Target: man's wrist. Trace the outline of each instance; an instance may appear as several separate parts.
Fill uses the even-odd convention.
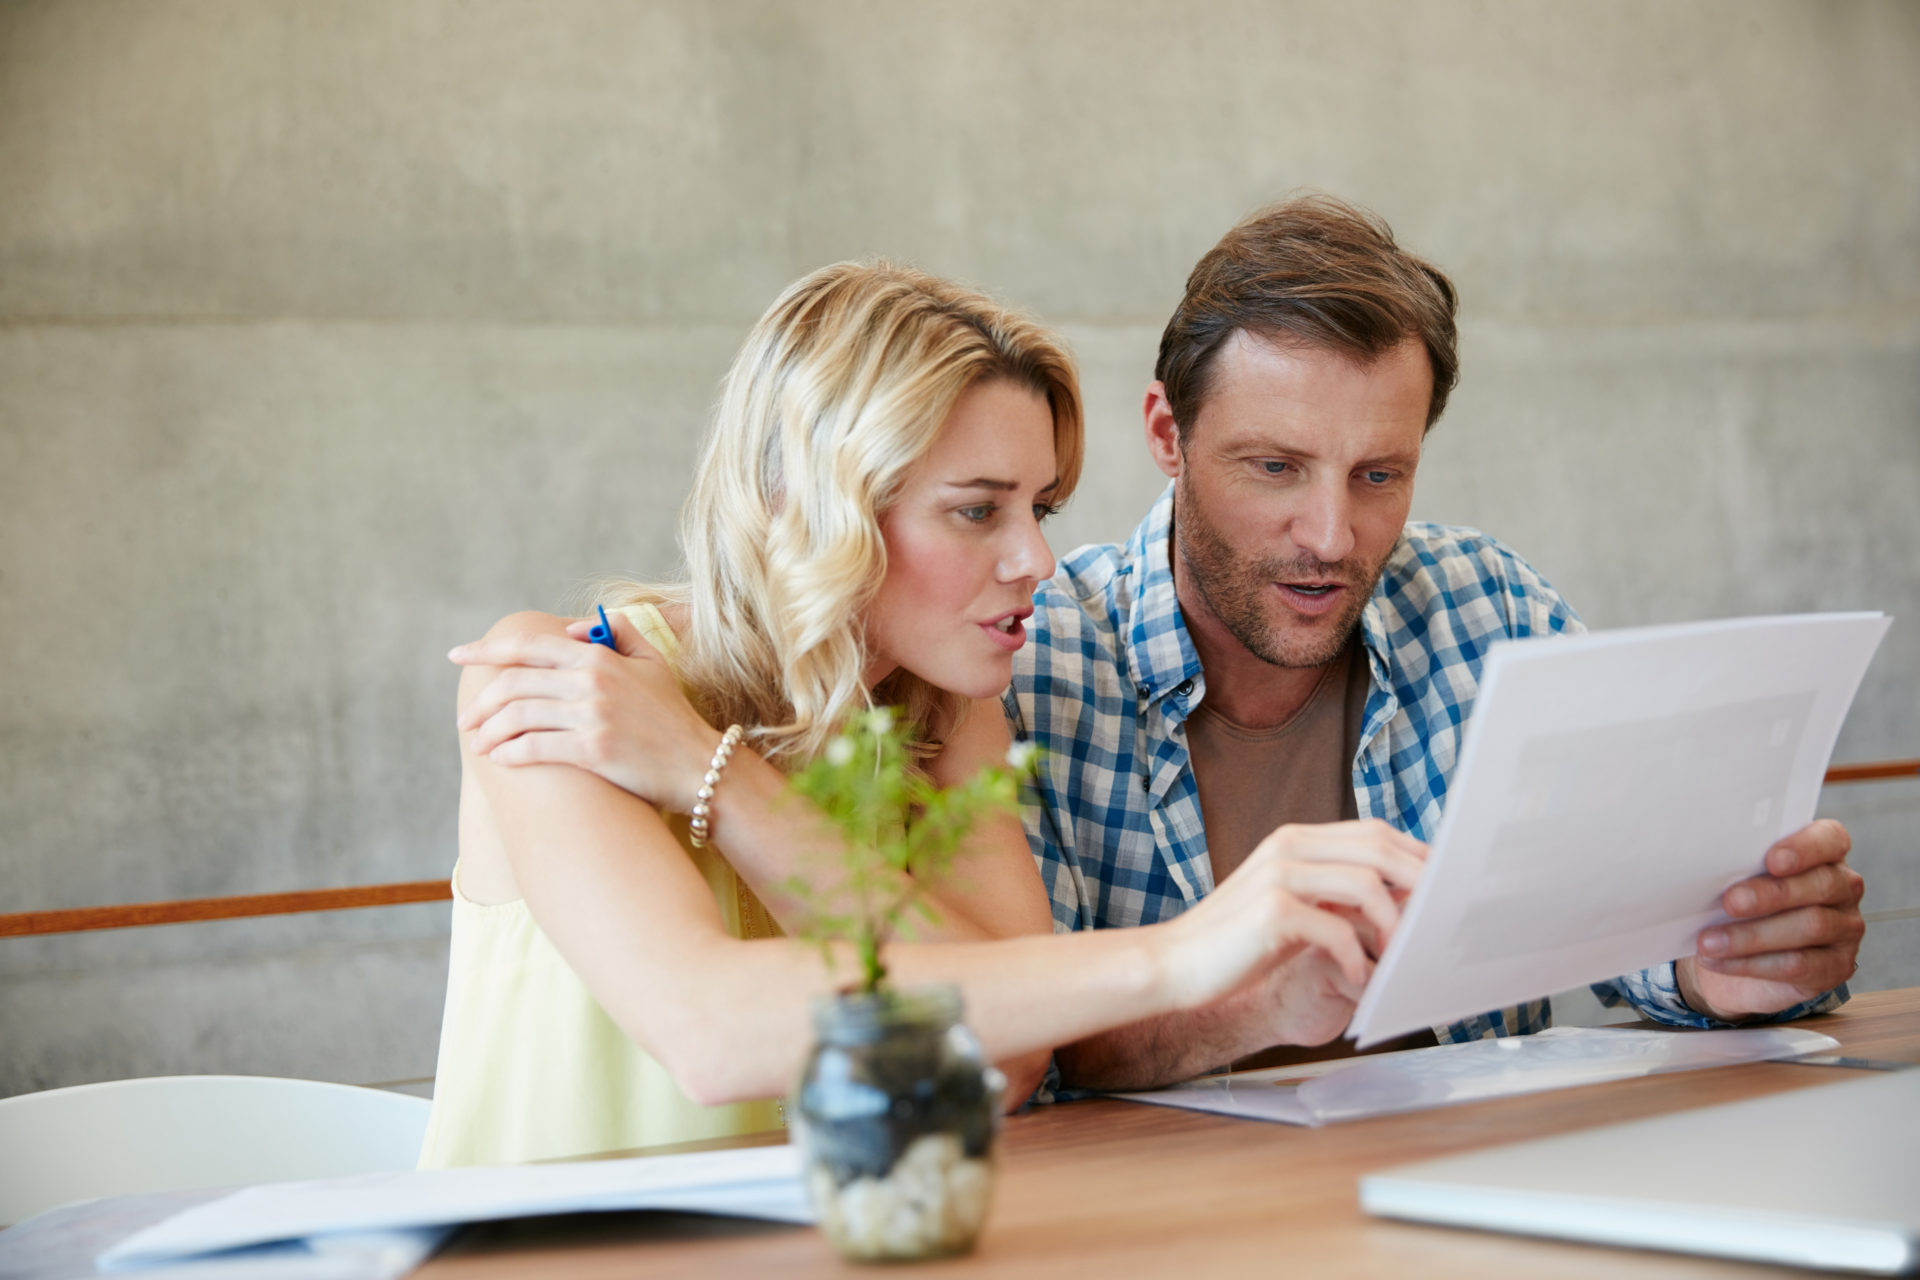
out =
[[[1697,964],[1696,957],[1688,956],[1674,961],[1675,984],[1682,1001],[1691,1011],[1711,1020],[1731,1024],[1747,1021],[1755,1015],[1747,1014],[1729,1014],[1713,1006],[1701,993],[1698,985]]]
[[[1690,956],[1678,959],[1673,962],[1676,989],[1683,1004],[1691,1011],[1710,1018],[1717,1018],[1718,1014],[1710,1009],[1698,990],[1694,972],[1695,966],[1694,958]]]

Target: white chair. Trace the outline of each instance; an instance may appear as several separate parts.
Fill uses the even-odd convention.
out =
[[[170,1076],[89,1084],[0,1099],[0,1226],[20,1222],[46,1209],[75,1201],[109,1196],[412,1169],[417,1161],[431,1105],[425,1099],[360,1087],[295,1079],[237,1076]]]

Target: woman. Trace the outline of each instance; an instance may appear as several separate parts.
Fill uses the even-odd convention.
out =
[[[831,847],[829,835],[797,824],[782,772],[811,759],[852,712],[881,703],[925,727],[925,769],[947,785],[1002,757],[1009,743],[999,708],[1036,583],[1054,568],[1039,523],[1073,491],[1081,455],[1081,405],[1070,359],[1045,332],[978,295],[911,270],[842,263],[795,283],[757,324],[734,364],[681,522],[687,581],[618,594],[620,654],[585,642],[583,625],[536,614],[515,614],[460,651],[463,784],[452,965],[426,1165],[510,1161],[668,1143],[778,1126],[778,1103],[808,1046],[810,999],[850,979],[852,964],[780,935],[801,910],[777,886]],[[1146,1016],[1211,1002],[1310,944],[1326,948],[1357,983],[1369,969],[1359,932],[1387,935],[1397,916],[1392,890],[1418,876],[1417,845],[1385,865],[1290,862],[1268,849],[1182,918],[1146,929],[1058,936],[1018,824],[1008,817],[978,830],[950,883],[934,887],[940,932],[887,953],[897,983],[953,981],[964,990],[970,1024],[1009,1077],[1013,1104],[1031,1092],[1052,1046]],[[695,793],[715,773],[708,804]]]

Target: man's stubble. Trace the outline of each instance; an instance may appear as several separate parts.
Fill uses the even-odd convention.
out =
[[[1349,560],[1327,563],[1309,555],[1257,559],[1244,556],[1217,530],[1183,474],[1175,486],[1175,554],[1201,602],[1246,649],[1271,666],[1293,669],[1321,667],[1337,659],[1349,642],[1392,550],[1370,567]],[[1348,602],[1326,627],[1315,627],[1302,636],[1288,636],[1286,622],[1302,625],[1277,595],[1273,583],[1302,579],[1337,580],[1350,587]]]

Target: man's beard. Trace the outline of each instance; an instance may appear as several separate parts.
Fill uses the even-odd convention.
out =
[[[1246,649],[1265,662],[1283,668],[1323,667],[1339,656],[1353,634],[1385,566],[1385,556],[1371,567],[1348,560],[1326,563],[1310,555],[1256,560],[1243,557],[1212,525],[1184,479],[1177,485],[1175,551],[1191,584],[1208,609]],[[1300,580],[1335,581],[1347,588],[1349,595],[1341,614],[1315,622],[1295,617],[1277,595],[1273,584]],[[1306,634],[1286,634],[1308,628]]]

